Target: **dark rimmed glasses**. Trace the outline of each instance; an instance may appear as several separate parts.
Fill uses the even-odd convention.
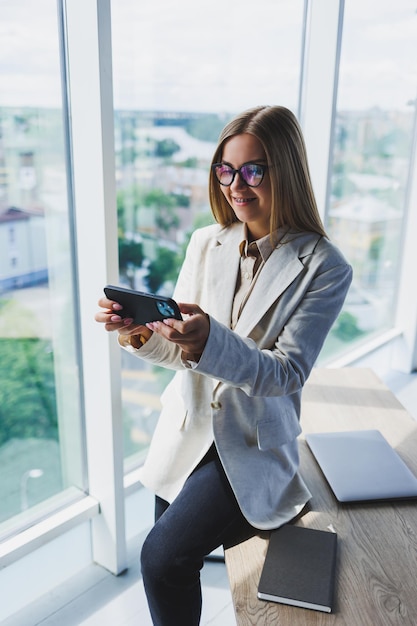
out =
[[[242,165],[240,168],[236,169],[225,163],[216,163],[212,165],[212,169],[219,183],[224,186],[230,186],[235,178],[236,174],[238,174],[243,182],[250,187],[258,187],[262,182],[268,166],[266,165],[249,162]]]

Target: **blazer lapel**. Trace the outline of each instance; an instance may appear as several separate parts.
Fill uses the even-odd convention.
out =
[[[217,240],[217,245],[209,250],[208,255],[208,262],[211,268],[208,283],[208,292],[210,295],[210,307],[209,311],[217,320],[230,327],[232,307],[240,261],[239,252],[239,246],[244,237],[244,225],[239,222],[235,223],[219,233]]]
[[[313,233],[301,233],[289,231],[283,233],[282,239],[267,261],[258,278],[234,330],[245,337],[270,307],[296,278],[303,269],[302,257],[312,253],[321,236]],[[223,324],[230,326],[233,301],[240,261],[239,246],[245,236],[244,223],[237,222],[219,232],[217,239],[217,244],[208,251],[208,262],[211,269],[208,278],[208,292],[210,300],[210,305],[207,311]]]
[[[320,236],[314,234],[296,233],[288,233],[270,256],[261,272],[247,301],[236,326],[234,330],[245,337],[250,332],[259,320],[294,280],[304,268],[301,258],[312,253]]]

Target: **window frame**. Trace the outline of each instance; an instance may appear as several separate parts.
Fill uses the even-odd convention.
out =
[[[93,518],[91,522],[93,560],[117,575],[126,568],[126,551],[123,476],[123,446],[121,420],[120,350],[115,336],[106,333],[93,319],[101,289],[105,284],[117,282],[118,268],[117,225],[115,173],[110,0],[70,0],[61,0],[63,9],[67,72],[69,89],[68,98],[71,121],[71,151],[73,199],[75,210],[75,232],[78,273],[78,298],[82,355],[82,371],[89,492],[100,504],[100,515]],[[92,246],[95,251],[92,264]]]

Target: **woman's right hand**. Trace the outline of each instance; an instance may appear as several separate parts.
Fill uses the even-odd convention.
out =
[[[99,308],[104,309],[99,311],[95,314],[95,320],[100,323],[103,323],[105,330],[109,332],[114,331],[118,331],[120,335],[129,336],[137,336],[142,335],[147,341],[153,333],[150,329],[143,325],[135,325],[132,318],[122,318],[120,312],[123,308],[120,304],[103,296],[98,301]]]

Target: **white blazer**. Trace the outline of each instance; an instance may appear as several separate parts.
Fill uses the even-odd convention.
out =
[[[298,472],[299,461],[297,439],[301,429],[299,424],[301,392],[328,333],[343,304],[352,276],[351,268],[335,246],[319,234],[282,229],[282,239],[265,264],[243,309],[235,330],[230,329],[232,306],[240,260],[239,245],[244,237],[244,225],[238,222],[225,228],[216,224],[196,231],[192,236],[174,294],[176,301],[197,304],[210,315],[210,333],[200,361],[191,367],[181,360],[181,352],[176,346],[154,333],[149,341],[134,353],[149,362],[178,370],[161,397],[162,410],[140,478],[144,485],[169,502],[176,497],[188,476],[205,454],[214,440],[225,471],[243,513],[251,524],[261,530],[279,527],[299,512],[311,496]]]

